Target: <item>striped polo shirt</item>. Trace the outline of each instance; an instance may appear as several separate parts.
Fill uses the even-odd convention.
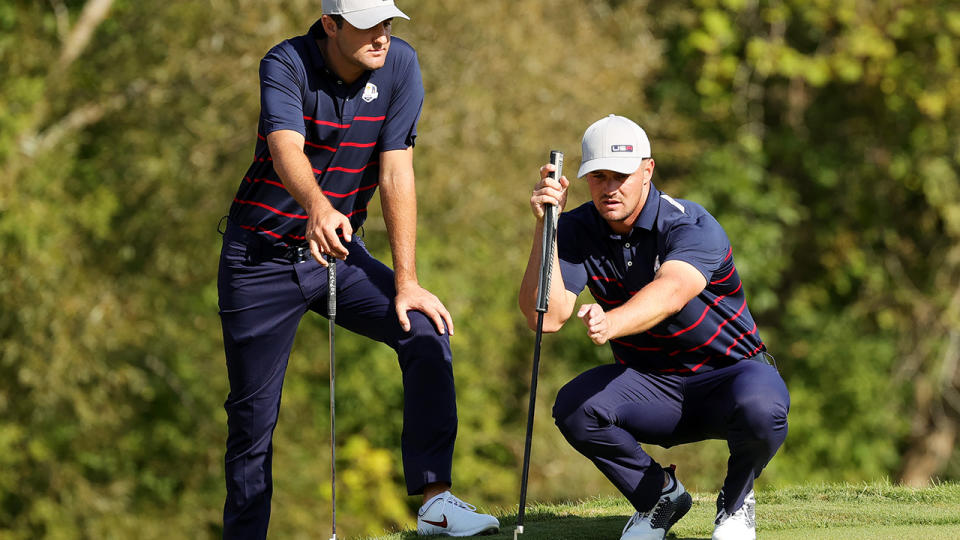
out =
[[[709,371],[757,354],[765,349],[747,304],[741,280],[735,266],[731,245],[722,227],[704,208],[694,202],[674,199],[658,190],[651,182],[649,194],[631,232],[625,235],[614,233],[591,201],[561,215],[558,226],[558,255],[565,288],[578,295],[586,285],[599,305],[607,310],[620,306],[651,281],[662,263],[671,260],[688,262],[703,274],[708,284],[704,290],[676,313],[645,332],[608,341],[617,361],[642,370],[685,373]]]
[[[307,34],[289,39],[273,47],[262,60],[260,66],[261,108],[254,159],[241,182],[230,210],[230,222],[248,230],[255,231],[273,243],[295,245],[305,241],[306,212],[286,190],[275,170],[265,137],[278,129],[295,131],[305,136],[304,151],[310,162],[317,182],[335,209],[348,216],[355,231],[364,223],[369,203],[379,182],[378,158],[381,152],[408,148],[414,144],[424,93],[416,52],[409,44],[392,36],[385,66],[365,73],[353,83],[347,84],[326,66],[316,39],[326,39],[319,19]]]

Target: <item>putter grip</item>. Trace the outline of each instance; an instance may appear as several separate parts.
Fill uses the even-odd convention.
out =
[[[557,232],[558,210],[555,205],[547,204],[545,208],[542,242],[541,261],[536,311],[543,313],[547,312],[551,280],[554,246]],[[556,167],[555,171],[548,173],[550,178],[562,178],[563,153],[556,150],[550,150],[550,163]]]
[[[337,284],[336,283],[336,259],[331,256],[326,256],[328,264],[327,268],[328,270],[328,317],[332,320],[336,315],[336,308],[337,304],[336,293]]]

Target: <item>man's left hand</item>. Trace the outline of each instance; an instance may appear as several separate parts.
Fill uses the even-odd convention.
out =
[[[454,327],[451,315],[439,299],[434,295],[416,283],[412,283],[399,286],[395,300],[397,315],[402,328],[405,332],[409,332],[411,327],[407,313],[411,310],[420,311],[431,319],[440,335],[445,334],[445,328],[449,330],[450,335],[454,335]]]
[[[588,337],[597,345],[603,345],[611,338],[611,326],[606,313],[598,304],[584,304],[579,309],[577,315],[587,328]]]

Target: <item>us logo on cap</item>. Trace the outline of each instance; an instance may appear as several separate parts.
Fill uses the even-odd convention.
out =
[[[633,145],[611,145],[611,152],[633,152],[634,150]]]

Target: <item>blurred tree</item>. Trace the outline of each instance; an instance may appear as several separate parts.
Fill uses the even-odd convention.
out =
[[[775,252],[751,250],[746,257],[761,276],[778,276],[769,297],[762,297],[763,318],[773,323],[776,348],[786,353],[783,364],[794,394],[794,414],[786,450],[829,476],[852,477],[896,472],[905,484],[920,485],[944,474],[955,445],[960,408],[958,357],[958,237],[956,225],[960,186],[957,181],[960,141],[957,132],[960,73],[957,69],[960,11],[954,3],[921,0],[906,2],[826,2],[702,0],[684,7],[656,2],[650,9],[663,17],[670,70],[666,80],[649,88],[668,106],[687,105],[676,113],[701,116],[691,136],[706,150],[704,159],[683,161],[690,184],[730,216],[731,228],[775,242]],[[785,225],[771,237],[755,217],[777,217]]]

